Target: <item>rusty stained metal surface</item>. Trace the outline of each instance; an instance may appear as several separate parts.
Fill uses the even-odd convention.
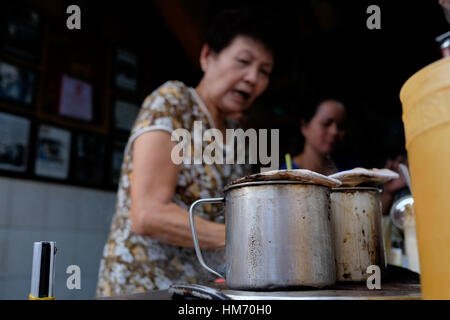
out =
[[[330,204],[329,196],[330,188],[325,186],[299,183],[285,183],[255,184],[247,185],[243,184],[238,187],[231,188],[226,191],[226,233],[227,241],[226,250],[227,268],[226,277],[228,286],[233,289],[272,290],[277,288],[306,287],[322,288],[335,284],[336,274],[331,229]]]
[[[370,275],[366,271],[368,266],[373,265],[379,266],[383,275],[386,264],[381,226],[381,202],[379,189],[373,188],[335,188],[331,194],[331,205],[332,225],[336,259],[337,281],[366,281]]]

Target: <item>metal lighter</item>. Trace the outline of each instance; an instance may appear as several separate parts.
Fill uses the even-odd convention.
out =
[[[54,284],[55,265],[56,243],[52,241],[40,241],[38,242],[34,242],[33,253],[32,275],[31,280],[31,291],[29,295],[29,300],[54,300],[54,294],[53,290]]]

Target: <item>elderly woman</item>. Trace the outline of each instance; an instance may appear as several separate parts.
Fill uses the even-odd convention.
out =
[[[172,150],[176,143],[170,136],[175,129],[186,129],[193,135],[194,122],[201,121],[202,131],[214,128],[224,132],[227,127],[227,119],[238,119],[267,88],[274,63],[275,42],[278,36],[274,33],[275,25],[255,12],[237,11],[226,11],[219,15],[210,28],[200,55],[200,64],[204,74],[197,87],[191,88],[178,81],[168,81],[146,98],[132,130],[124,155],[115,214],[100,266],[97,296],[119,295],[158,289],[165,289],[174,282],[193,283],[212,280],[197,262],[190,230],[188,208],[196,199],[221,196],[222,189],[225,184],[248,173],[239,165],[215,164],[175,164],[171,157]],[[197,211],[196,224],[200,245],[205,251],[205,259],[215,267],[224,264],[225,230],[220,206],[205,206]]]

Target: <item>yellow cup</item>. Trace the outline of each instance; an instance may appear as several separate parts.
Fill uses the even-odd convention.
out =
[[[405,82],[400,92],[400,97],[403,109],[403,120],[411,177],[419,252],[421,276],[422,294],[424,299],[450,299],[450,133],[450,56],[437,61],[420,70]]]

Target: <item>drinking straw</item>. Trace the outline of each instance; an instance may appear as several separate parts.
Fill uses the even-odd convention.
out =
[[[292,164],[291,157],[289,153],[286,153],[285,156],[286,167],[288,170],[292,170]]]

